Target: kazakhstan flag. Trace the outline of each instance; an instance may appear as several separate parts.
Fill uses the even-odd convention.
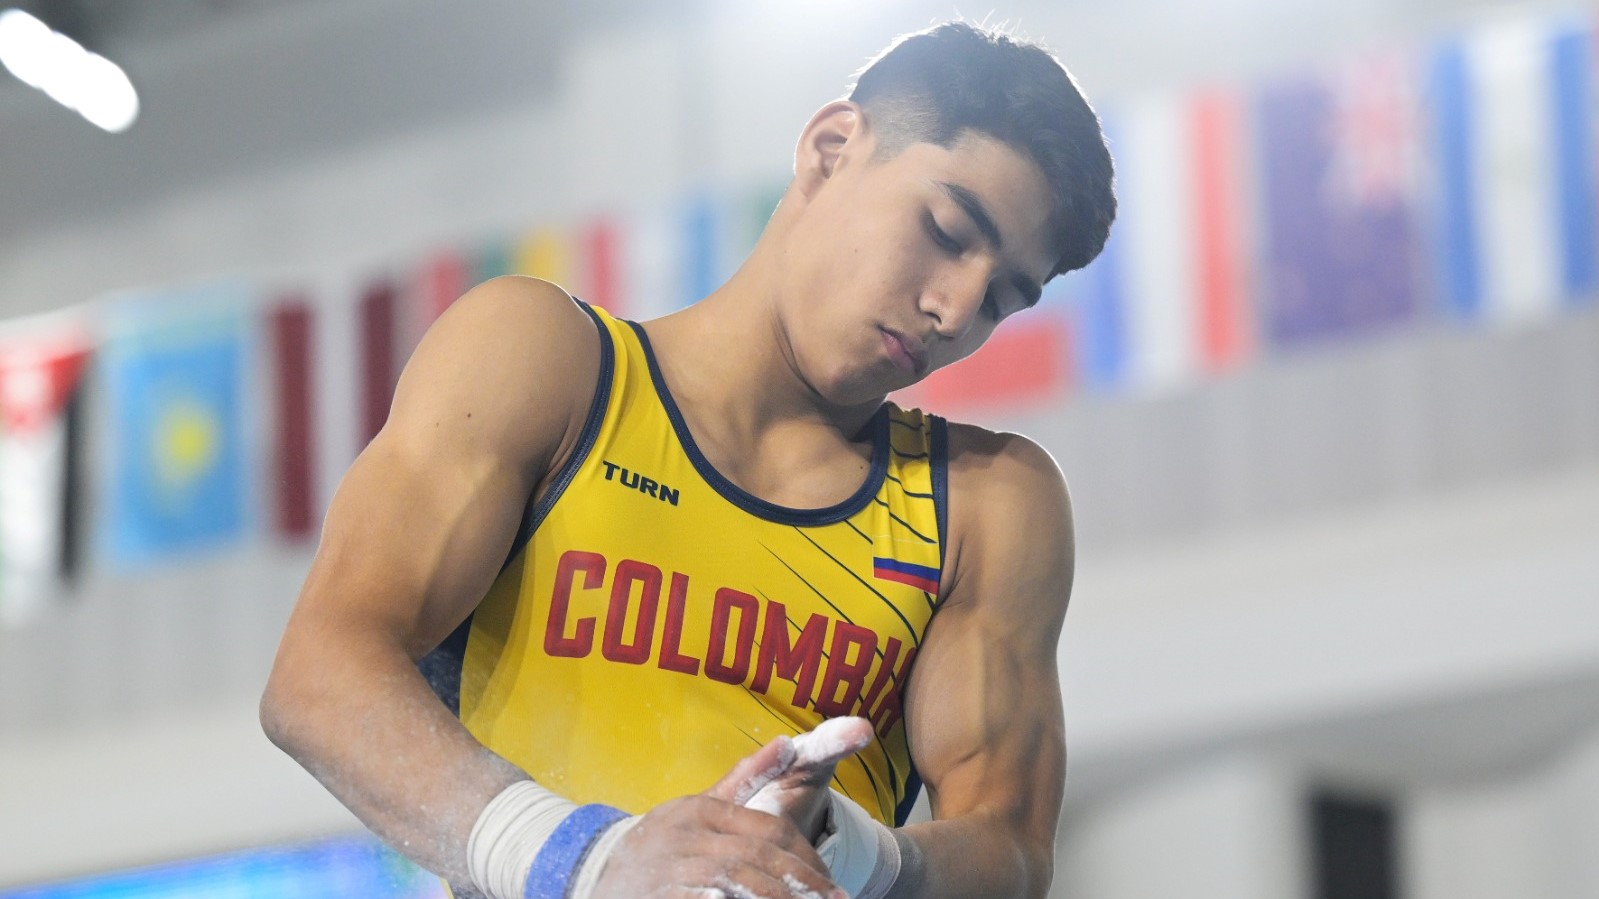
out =
[[[112,468],[107,537],[113,562],[135,565],[231,543],[244,534],[248,504],[243,385],[247,350],[241,315],[206,311],[181,320],[161,316],[110,338],[101,358],[115,435],[111,453]]]

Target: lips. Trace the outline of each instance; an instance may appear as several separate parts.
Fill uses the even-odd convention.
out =
[[[883,342],[890,358],[898,368],[919,378],[925,371],[928,364],[928,354],[925,346],[918,337],[883,328]]]

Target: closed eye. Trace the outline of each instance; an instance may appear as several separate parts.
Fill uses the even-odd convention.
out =
[[[930,212],[924,215],[924,226],[929,236],[940,248],[953,255],[958,255],[963,251],[963,247],[937,224],[936,220]]]

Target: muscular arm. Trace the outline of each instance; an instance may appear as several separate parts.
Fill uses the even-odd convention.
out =
[[[952,426],[950,474],[950,552],[944,605],[929,629],[908,688],[906,718],[912,755],[929,789],[935,820],[902,828],[897,833],[907,857],[892,897],[1044,897],[1052,875],[1055,833],[1063,794],[1065,746],[1056,652],[1073,576],[1074,546],[1069,499],[1060,472],[1045,452],[1023,438]]]
[[[400,381],[388,423],[351,468],[333,499],[318,551],[281,643],[261,705],[262,724],[273,741],[299,761],[379,836],[452,882],[466,884],[465,846],[473,824],[485,804],[510,782],[527,776],[480,745],[434,695],[414,664],[460,623],[484,595],[509,550],[527,498],[576,437],[598,374],[598,335],[586,315],[556,288],[527,279],[499,279],[474,289],[447,312],[423,340]]]

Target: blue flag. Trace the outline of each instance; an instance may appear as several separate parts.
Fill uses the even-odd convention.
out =
[[[134,565],[230,543],[245,533],[247,505],[244,382],[246,349],[241,315],[211,312],[180,318],[151,318],[109,339],[101,356],[114,429],[107,540],[113,561]]]
[[[1261,317],[1264,337],[1276,346],[1292,346],[1383,330],[1413,320],[1420,309],[1425,260],[1415,169],[1419,140],[1419,107],[1414,86],[1416,66],[1406,57],[1367,58],[1333,73],[1276,84],[1259,94],[1257,107],[1265,244]]]

